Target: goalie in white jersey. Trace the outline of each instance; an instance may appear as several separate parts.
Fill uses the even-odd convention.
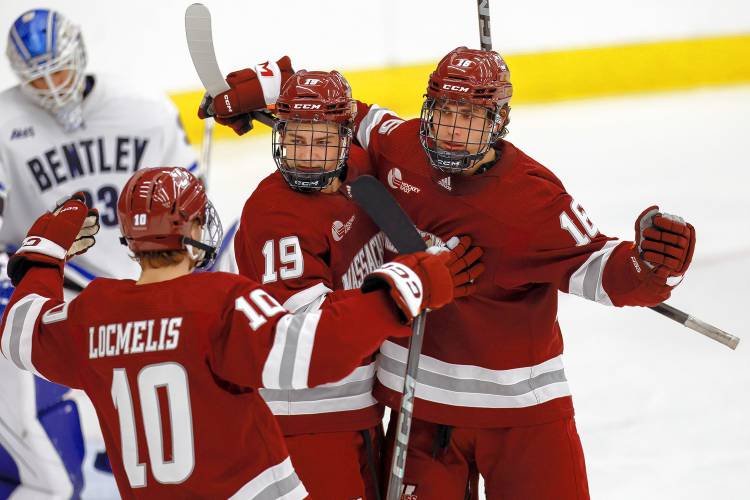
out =
[[[137,169],[159,165],[182,166],[196,174],[197,164],[195,152],[187,141],[175,108],[165,96],[138,91],[117,78],[86,74],[86,53],[80,29],[59,13],[49,9],[36,9],[24,13],[10,26],[6,56],[21,83],[0,93],[0,223],[0,314],[12,289],[5,273],[6,258],[23,240],[26,229],[55,202],[72,192],[84,191],[90,205],[99,209],[101,225],[96,248],[65,267],[66,284],[73,290],[79,290],[95,277],[136,278],[139,268],[121,249],[116,206],[121,188]],[[77,449],[78,415],[73,401],[65,399],[65,389],[18,370],[6,360],[0,358],[0,492],[0,498],[45,497],[78,497],[83,484],[80,467],[83,449]]]

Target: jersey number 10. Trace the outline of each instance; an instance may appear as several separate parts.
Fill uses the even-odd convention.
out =
[[[138,398],[140,402],[142,417],[141,427],[145,433],[151,472],[156,481],[162,484],[180,484],[189,478],[195,466],[195,457],[192,418],[187,372],[182,365],[172,362],[144,366],[137,375]],[[146,464],[139,462],[138,438],[137,434],[133,401],[126,371],[123,367],[113,370],[111,394],[118,413],[120,425],[122,456],[123,463],[131,488],[146,487]],[[165,388],[168,404],[167,414],[170,420],[172,450],[170,460],[166,460],[162,430],[162,418],[158,392],[159,388]]]

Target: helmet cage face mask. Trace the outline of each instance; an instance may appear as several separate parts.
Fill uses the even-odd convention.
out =
[[[504,126],[500,107],[488,108],[463,99],[438,98],[426,96],[420,115],[420,140],[432,166],[440,171],[450,174],[460,173],[472,167],[477,161],[482,159],[489,149],[507,132]],[[444,143],[444,147],[440,147],[440,141]]]
[[[330,186],[333,180],[341,176],[348,157],[354,132],[348,122],[340,123],[329,121],[294,119],[292,120],[280,120],[274,125],[272,142],[273,156],[278,169],[290,187],[295,190],[303,192],[319,191]]]
[[[211,201],[207,199],[205,211],[201,222],[201,235],[200,242],[188,237],[183,237],[183,243],[189,255],[196,263],[196,268],[210,268],[214,262],[217,255],[217,251],[223,238],[223,230],[221,222],[217,212]]]
[[[82,106],[86,61],[86,53],[80,29],[58,13],[43,9],[28,12],[19,17],[10,30],[6,52],[12,68],[21,82],[21,91],[33,102],[52,113],[67,131],[75,130],[82,125]],[[47,88],[36,88],[31,82],[41,80]],[[61,81],[55,82],[57,74],[65,71],[65,78]]]

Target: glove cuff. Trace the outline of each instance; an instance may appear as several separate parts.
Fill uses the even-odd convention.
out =
[[[412,318],[418,316],[421,311],[424,298],[423,285],[418,275],[409,267],[397,262],[391,262],[383,265],[368,275],[365,279],[361,288],[362,292],[366,293],[381,288],[392,290],[391,295],[397,303],[398,307]]]
[[[63,261],[66,259],[67,250],[53,241],[39,236],[27,236],[23,241],[21,247],[16,252],[16,254],[27,253],[34,253],[39,254]]]

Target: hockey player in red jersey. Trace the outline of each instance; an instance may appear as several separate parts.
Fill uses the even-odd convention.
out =
[[[273,154],[278,170],[264,179],[246,202],[233,244],[239,273],[259,282],[290,311],[311,311],[356,293],[365,277],[384,262],[385,237],[348,195],[347,183],[371,168],[365,151],[351,146],[356,105],[348,83],[339,72],[302,71],[293,74],[283,85],[277,100],[264,98],[266,104],[275,104],[278,117],[273,135]],[[314,498],[346,499],[361,498],[373,500],[381,497],[377,492],[383,410],[372,396],[376,370],[374,355],[362,358],[358,367],[334,383],[313,389],[289,390],[260,389],[261,394],[279,421],[295,469]],[[245,82],[266,78],[246,69],[228,76],[229,83],[243,73]],[[469,292],[470,284],[455,289],[455,295],[462,296]],[[352,335],[357,335],[359,320],[348,325]],[[481,269],[478,263],[471,272],[475,277]],[[470,259],[479,259],[480,252],[475,250]],[[468,248],[466,244],[455,248],[457,252]]]
[[[336,380],[351,372],[364,357],[375,351],[385,337],[409,335],[402,319],[411,318],[427,307],[439,307],[452,299],[453,285],[448,265],[450,254],[412,254],[369,274],[367,281],[372,293],[356,293],[316,311],[288,313],[262,286],[244,277],[221,273],[191,273],[192,268],[208,264],[221,237],[221,226],[200,182],[183,168],[140,169],[125,186],[117,207],[124,240],[143,270],[138,280],[96,279],[72,302],[62,301],[62,267],[66,260],[91,248],[98,225],[98,212],[87,208],[80,192],[37,220],[9,264],[9,274],[16,287],[2,321],[1,353],[18,367],[59,383],[85,390],[95,405],[120,492],[124,498],[307,498],[307,492],[294,471],[276,421],[256,390],[260,386],[275,389],[312,387]],[[353,337],[348,326],[356,319],[362,321]]]
[[[416,391],[415,415],[407,460],[404,493],[420,500],[462,498],[467,477],[477,470],[484,476],[487,499],[581,499],[589,497],[584,459],[573,416],[572,400],[562,364],[563,343],[557,317],[557,290],[611,306],[646,306],[666,301],[689,267],[696,239],[693,227],[680,218],[649,207],[636,218],[634,241],[622,241],[602,235],[592,220],[554,174],[506,140],[512,90],[507,64],[496,52],[457,48],[444,57],[430,77],[420,119],[404,121],[386,108],[359,103],[355,126],[355,142],[367,149],[381,179],[420,228],[442,239],[466,233],[483,249],[486,272],[472,297],[432,313],[427,323]],[[406,359],[405,342],[388,340],[381,347],[375,396],[397,409]]]

